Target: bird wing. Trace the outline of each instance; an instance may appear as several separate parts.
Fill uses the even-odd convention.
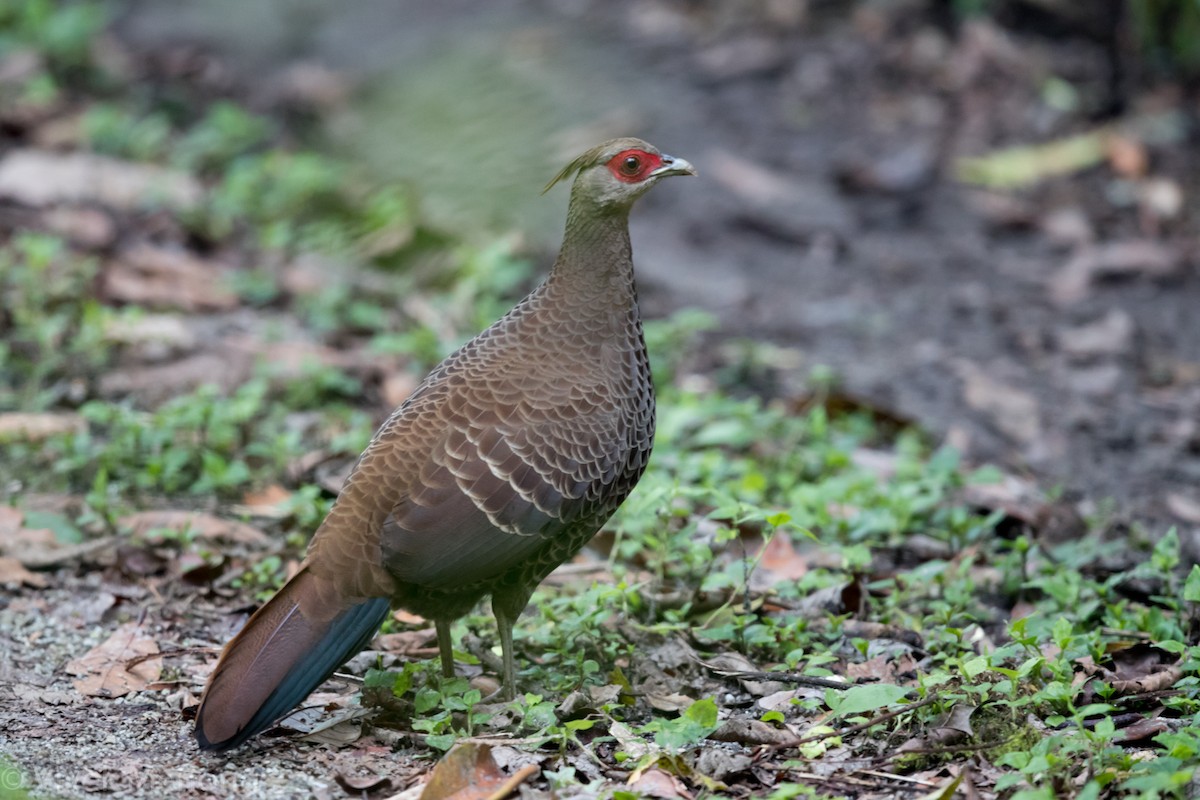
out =
[[[548,337],[528,328],[539,321],[511,314],[444,361],[382,426],[363,454],[309,550],[313,570],[334,577],[363,597],[379,595],[391,578],[431,588],[461,588],[500,575],[538,552],[555,535],[597,510],[604,490],[625,471],[638,404],[630,381],[611,381],[610,371],[623,367],[631,353],[616,351],[605,360],[605,348],[593,344],[574,352],[547,350],[542,343]]]
[[[586,515],[601,486],[612,481],[620,467],[623,437],[621,415],[615,411],[572,414],[568,408],[498,412],[495,406],[478,400],[454,416],[405,492],[397,500],[382,527],[382,549],[389,572],[398,579],[433,588],[461,587],[492,578],[531,558],[554,536]]]

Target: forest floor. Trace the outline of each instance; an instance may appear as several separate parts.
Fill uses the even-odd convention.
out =
[[[306,61],[253,79],[210,49],[111,36],[94,4],[34,4],[0,18],[8,48],[0,51],[0,449],[0,651],[0,797],[417,797],[487,797],[507,781],[525,797],[1174,797],[1193,789],[1199,760],[1196,536],[1200,525],[1200,216],[1195,111],[1175,86],[1137,91],[1117,121],[1095,121],[1107,78],[1100,45],[992,20],[950,25],[920,4],[864,5],[852,13],[804,3],[764,3],[756,14],[726,18],[715,3],[595,3],[555,5],[553,24],[591,29],[665,84],[683,112],[647,117],[646,136],[698,164],[705,183],[665,187],[639,207],[634,232],[661,411],[655,459],[638,492],[585,553],[549,578],[517,628],[523,696],[513,704],[482,704],[495,682],[495,626],[483,611],[455,625],[461,681],[437,679],[431,626],[403,612],[298,714],[230,756],[198,753],[189,721],[220,647],[296,564],[353,459],[380,420],[443,354],[497,316],[546,269],[549,251],[510,235],[463,240],[425,217],[409,186],[368,180],[363,164],[304,148],[313,121],[352,108],[352,78]]]

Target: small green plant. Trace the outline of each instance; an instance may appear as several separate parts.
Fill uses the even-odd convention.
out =
[[[0,250],[0,408],[42,409],[53,404],[71,391],[70,380],[86,380],[105,364],[110,354],[104,331],[110,312],[93,298],[92,286],[97,270],[96,260],[75,255],[59,238],[38,234],[18,234]]]
[[[54,470],[75,490],[95,490],[98,482],[133,497],[148,493],[232,494],[250,487],[258,480],[278,474],[304,447],[297,433],[286,428],[284,409],[269,399],[264,380],[246,384],[227,397],[211,386],[172,400],[150,413],[129,406],[98,402],[87,403],[80,409],[89,426],[84,432],[65,434],[51,441],[44,454]]]
[[[82,130],[85,139],[94,151],[108,155],[142,161],[155,161],[164,158],[171,144],[172,128],[170,119],[163,113],[152,113],[140,116],[111,103],[98,103],[87,110],[82,121]]]
[[[71,3],[63,3],[52,0],[1,0],[0,5],[0,53],[20,47],[31,47],[45,56],[54,70],[61,72],[86,66],[90,61],[93,39],[107,23],[108,17],[104,4],[87,0]]]
[[[214,104],[209,108],[205,116],[192,126],[173,147],[171,155],[174,165],[190,171],[204,173],[218,173],[229,166],[235,159],[263,146],[271,134],[272,126],[267,119],[250,114],[234,104],[222,101]]]

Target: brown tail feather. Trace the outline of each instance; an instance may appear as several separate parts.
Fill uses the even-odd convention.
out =
[[[202,749],[222,750],[234,747],[271,725],[310,693],[342,663],[368,642],[389,610],[386,597],[357,602],[340,597],[333,583],[315,576],[305,567],[252,616],[240,633],[228,643],[205,689],[196,718],[196,735]]]

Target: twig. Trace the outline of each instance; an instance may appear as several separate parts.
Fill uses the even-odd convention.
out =
[[[825,688],[839,690],[846,690],[858,684],[832,679],[802,675],[798,673],[788,672],[740,671],[727,671],[715,669],[710,666],[710,671],[720,676],[741,680],[764,681],[776,681],[817,688]]]
[[[924,699],[915,703],[879,715],[865,722],[841,730],[815,734],[788,742],[765,746],[769,749],[774,750],[793,747],[834,737],[847,736],[869,728],[898,716],[931,704],[937,699],[935,695],[929,695]]]

